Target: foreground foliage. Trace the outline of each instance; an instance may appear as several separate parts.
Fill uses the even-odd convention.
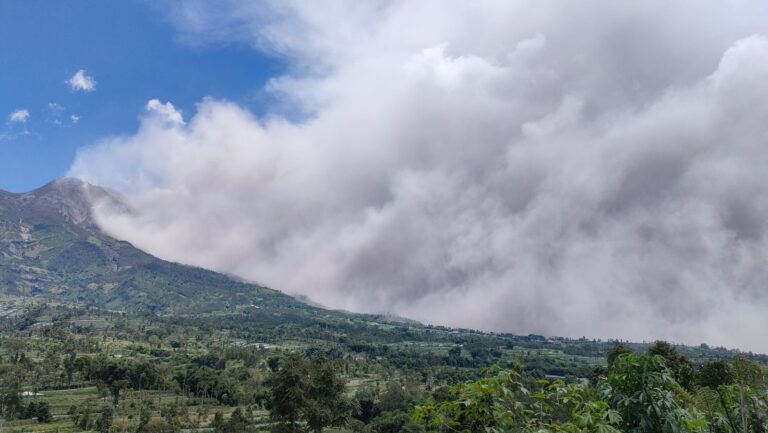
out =
[[[449,400],[438,402],[429,402],[415,407],[414,418],[421,423],[425,432],[499,433],[503,432],[634,433],[762,433],[768,429],[768,397],[766,393],[763,366],[739,357],[729,364],[719,360],[705,365],[697,372],[701,385],[691,384],[692,393],[676,381],[670,365],[676,365],[656,353],[659,346],[669,346],[665,343],[659,343],[645,355],[623,353],[613,359],[607,373],[593,384],[577,383],[567,384],[559,380],[526,381],[517,371],[499,371],[477,381],[460,384],[451,388]],[[682,358],[673,348],[668,353],[675,361]],[[696,372],[691,368],[690,379],[693,383]]]

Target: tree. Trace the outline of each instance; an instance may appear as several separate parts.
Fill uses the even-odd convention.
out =
[[[52,418],[51,416],[49,404],[46,402],[30,402],[26,409],[25,418],[35,418],[40,423],[46,423],[50,422]]]
[[[616,359],[621,355],[627,353],[631,353],[631,351],[625,347],[622,343],[616,343],[609,351],[607,354],[607,361],[608,367],[612,366]]]
[[[676,433],[698,430],[707,422],[689,413],[675,394],[675,390],[680,389],[663,357],[659,355],[645,355],[623,354],[616,359],[607,378],[600,385],[600,394],[610,405],[618,411],[622,419],[622,431],[637,433]]]
[[[37,403],[37,409],[35,412],[35,417],[39,423],[51,422],[52,417],[51,416],[51,409],[47,401],[42,401]]]
[[[722,385],[730,384],[734,382],[734,375],[731,366],[726,362],[722,360],[717,360],[715,361],[707,362],[699,369],[696,375],[696,380],[699,385],[704,387],[708,387],[715,391]]]
[[[604,401],[596,399],[593,389],[581,384],[566,385],[561,381],[550,382],[546,380],[537,381],[535,390],[528,389],[525,385],[526,380],[516,371],[499,371],[494,375],[472,382],[462,383],[451,388],[450,397],[441,402],[428,401],[414,409],[413,418],[420,426],[408,423],[399,413],[388,412],[373,420],[370,425],[374,431],[388,433],[425,431],[429,433],[437,432],[490,433],[512,432],[519,433],[545,433],[552,432],[575,433],[620,433],[617,427],[622,421],[621,416]]]
[[[311,431],[320,433],[324,427],[344,425],[352,414],[353,403],[344,395],[345,383],[338,373],[338,367],[321,353],[309,360],[295,353],[287,357],[282,364],[282,367],[268,378],[267,385],[270,389],[270,417],[277,423],[276,430],[283,432],[302,432],[299,422],[303,420]]]
[[[375,401],[375,393],[369,388],[361,388],[357,390],[355,397],[357,401],[357,409],[355,412],[354,417],[358,420],[366,424],[379,413],[378,412]]]
[[[280,364],[280,359],[277,357],[269,357],[267,360],[267,365],[271,372],[275,372],[278,371]]]
[[[147,404],[142,404],[139,414],[139,423],[137,429],[138,433],[144,432],[149,423],[151,419],[151,410]]]
[[[326,358],[324,354],[319,354],[310,363],[310,375],[308,400],[304,412],[307,424],[312,431],[319,433],[327,426],[343,426],[350,419],[354,404],[345,396],[345,381],[339,376],[339,368],[333,361]]]
[[[246,431],[249,424],[249,422],[245,417],[242,412],[238,406],[233,412],[230,416],[229,420],[224,424],[222,429],[224,433],[241,433]]]
[[[116,406],[118,405],[120,396],[121,390],[128,386],[128,380],[114,380],[108,384],[109,390],[113,398],[113,405]]]
[[[14,419],[20,414],[23,409],[23,403],[20,394],[21,391],[18,382],[12,382],[10,385],[3,389],[0,393],[0,415],[6,419]]]
[[[740,410],[742,430],[747,433],[750,422],[749,418],[753,417],[758,412],[754,410],[750,410],[748,394],[750,393],[750,388],[757,389],[763,386],[765,381],[764,371],[762,367],[749,359],[742,357],[737,357],[732,360],[731,364],[735,380],[738,385],[739,405]]]
[[[76,358],[77,359],[75,352],[70,352],[67,357],[65,357],[63,364],[66,376],[67,383],[71,383],[74,372],[77,370]]]
[[[275,372],[265,381],[270,390],[270,418],[277,422],[282,432],[301,432],[299,424],[303,409],[307,404],[307,379],[309,375],[309,365],[303,358],[297,355],[291,355],[285,359],[281,368]]]
[[[82,430],[89,430],[91,425],[90,414],[89,412],[85,412],[80,416],[78,418],[78,427]]]
[[[426,404],[415,407],[414,420],[422,422],[426,432],[440,431],[456,431],[473,433],[503,431],[526,431],[530,420],[522,415],[528,412],[526,405],[521,403],[530,393],[521,380],[520,375],[516,372],[501,371],[497,375],[481,379],[475,382],[461,383],[451,388],[452,399],[435,404]]]
[[[380,433],[415,433],[421,430],[419,425],[414,423],[411,417],[407,413],[401,412],[386,412],[379,416],[373,419],[369,426],[371,430]]]
[[[692,390],[694,382],[694,372],[693,365],[688,357],[678,352],[674,346],[667,342],[663,341],[656,341],[648,350],[648,355],[658,355],[664,358],[666,364],[672,374],[674,379],[682,386],[688,390]]]
[[[95,427],[97,431],[101,433],[108,433],[112,425],[113,421],[113,411],[112,407],[105,405],[102,409],[101,416],[97,419]]]
[[[353,419],[348,422],[347,427],[348,430],[353,433],[370,433],[369,427],[362,421],[358,419]]]
[[[731,362],[731,369],[733,373],[733,378],[736,383],[753,388],[759,388],[765,383],[765,376],[763,368],[758,364],[742,356],[734,358]]]
[[[401,383],[397,381],[390,381],[387,385],[386,389],[379,398],[380,400],[378,408],[382,411],[394,411],[407,409],[407,395]]]
[[[225,423],[224,418],[222,412],[218,411],[214,412],[214,417],[211,423],[211,427],[213,428],[216,433],[220,433],[223,432]]]

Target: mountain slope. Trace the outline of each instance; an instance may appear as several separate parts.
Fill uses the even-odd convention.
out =
[[[73,179],[59,179],[31,192],[19,194],[0,191],[0,292],[20,296],[30,296],[64,302],[71,302],[107,308],[183,314],[221,311],[246,306],[253,308],[268,307],[269,314],[308,313],[316,309],[274,290],[256,285],[243,283],[214,272],[160,260],[134,247],[129,243],[111,238],[98,228],[91,211],[93,200],[109,200],[120,205],[120,198],[116,193]]]

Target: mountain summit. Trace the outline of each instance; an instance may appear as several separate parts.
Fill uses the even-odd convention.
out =
[[[218,273],[162,260],[145,253],[127,242],[115,239],[99,229],[92,211],[94,204],[103,203],[127,207],[118,193],[75,179],[63,178],[29,192],[19,194],[0,191],[0,294],[36,298],[47,301],[70,302],[114,309],[182,314],[233,310],[239,308],[264,309],[259,312],[271,321],[288,315],[306,317],[318,310],[277,291],[260,286],[237,281]]]
[[[60,218],[67,222],[81,227],[91,231],[99,230],[93,214],[93,206],[97,203],[106,203],[120,207],[128,212],[128,208],[120,194],[115,191],[93,185],[79,179],[71,178],[60,178],[29,192],[16,194],[0,190],[0,206],[13,210],[22,218],[29,214],[32,218],[45,216],[53,218]]]

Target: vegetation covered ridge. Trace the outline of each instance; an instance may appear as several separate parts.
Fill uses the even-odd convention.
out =
[[[247,312],[200,315],[199,320],[62,305],[29,304],[27,299],[3,301],[0,323],[0,404],[6,432],[203,432],[419,432],[763,432],[767,423],[764,356],[702,346],[688,347],[665,343],[641,344],[491,334],[406,323],[383,323],[370,316],[348,315],[345,320],[327,319],[310,322],[271,323]]]
[[[144,252],[127,242],[113,238],[100,229],[92,212],[93,203],[108,201],[115,206],[125,206],[117,193],[74,179],[58,179],[31,192],[19,194],[0,192],[0,294],[37,299],[43,301],[95,306],[101,308],[158,314],[195,314],[243,309],[261,310],[266,319],[288,320],[292,317],[311,318],[318,309],[278,291],[256,284],[249,284],[212,271],[162,260]]]

